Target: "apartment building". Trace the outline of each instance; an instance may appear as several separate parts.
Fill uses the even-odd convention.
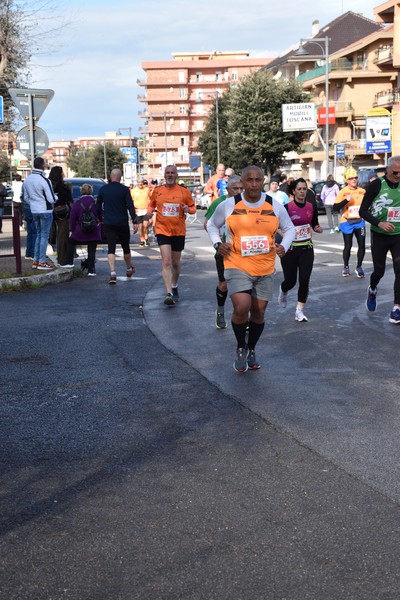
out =
[[[165,164],[172,163],[176,164],[182,177],[187,176],[191,173],[190,158],[198,154],[197,147],[198,141],[205,124],[208,112],[219,97],[244,76],[267,65],[272,58],[252,59],[247,51],[229,52],[214,51],[209,53],[174,53],[170,61],[143,62],[142,67],[146,75],[146,79],[137,81],[144,91],[137,97],[144,106],[138,113],[143,119],[143,124],[139,131],[144,142],[147,159],[147,173],[149,177],[159,178]]]
[[[375,21],[367,19],[361,15],[348,11],[321,29],[315,28],[312,35],[304,45],[308,55],[296,55],[296,48],[267,67],[273,69],[277,76],[294,77],[300,82],[317,109],[326,107],[325,87],[327,71],[324,56],[324,42],[312,42],[312,38],[328,38],[329,50],[328,75],[328,105],[334,109],[334,123],[329,125],[329,165],[326,165],[326,157],[324,133],[326,127],[322,124],[314,131],[309,133],[301,148],[301,152],[290,156],[286,168],[295,175],[306,174],[312,179],[323,178],[336,167],[336,174],[339,178],[349,163],[357,167],[385,165],[387,155],[367,154],[366,145],[366,115],[374,108],[384,108],[392,112],[392,153],[400,153],[400,145],[397,109],[399,98],[399,53],[400,19],[397,15],[400,3],[391,0],[375,8]],[[335,158],[336,143],[345,147],[345,157],[340,159]]]

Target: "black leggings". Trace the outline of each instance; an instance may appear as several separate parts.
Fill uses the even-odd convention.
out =
[[[371,230],[371,251],[374,269],[370,279],[370,285],[372,289],[375,289],[384,275],[386,264],[386,257],[389,250],[393,261],[393,268],[395,276],[394,287],[394,304],[400,304],[400,235],[390,235],[376,232]]]
[[[365,254],[365,227],[361,227],[363,228],[354,229],[353,233],[345,234],[347,233],[342,233],[344,241],[343,258],[344,266],[348,266],[349,264],[350,257],[352,245],[353,235],[356,237],[358,245],[357,260],[357,267],[361,267]]]
[[[312,247],[295,247],[287,252],[285,256],[281,260],[282,267],[284,275],[284,280],[281,285],[281,289],[285,293],[292,289],[297,284],[297,271],[299,275],[298,302],[305,303],[307,299],[309,290],[309,283],[313,266],[314,258],[314,251]]]

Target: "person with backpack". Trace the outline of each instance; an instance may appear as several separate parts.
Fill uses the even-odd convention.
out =
[[[87,258],[81,262],[83,269],[88,269],[88,276],[96,276],[95,267],[95,260],[97,245],[102,239],[101,227],[97,212],[95,200],[93,196],[93,187],[89,184],[83,184],[80,189],[81,197],[71,205],[70,222],[71,234],[69,238],[68,251],[68,262],[73,264],[76,245],[87,245]]]

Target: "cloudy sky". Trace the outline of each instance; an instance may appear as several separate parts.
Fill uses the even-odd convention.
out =
[[[38,123],[47,133],[51,140],[70,139],[86,135],[103,136],[104,132],[131,127],[133,135],[137,135],[141,120],[136,113],[144,107],[137,101],[137,94],[143,91],[136,84],[137,78],[145,78],[140,63],[151,60],[170,60],[172,52],[248,50],[253,57],[276,57],[302,37],[310,36],[312,22],[317,19],[321,27],[348,10],[360,13],[373,20],[373,8],[380,4],[371,0],[332,0],[325,2],[285,0],[280,11],[275,10],[279,3],[271,0],[253,0],[247,4],[236,0],[203,0],[197,3],[186,0],[60,0],[53,0],[59,16],[52,14],[51,24],[63,25],[46,44],[43,52],[33,58],[31,87],[54,89],[55,95]]]

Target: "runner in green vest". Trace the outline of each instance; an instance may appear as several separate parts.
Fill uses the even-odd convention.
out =
[[[372,181],[367,189],[360,208],[360,216],[371,224],[371,251],[374,269],[371,275],[367,295],[366,306],[369,311],[374,312],[377,306],[377,287],[385,272],[387,254],[389,250],[392,257],[395,277],[394,288],[394,304],[388,322],[395,324],[400,324],[400,186],[400,155],[389,158],[385,176]]]

